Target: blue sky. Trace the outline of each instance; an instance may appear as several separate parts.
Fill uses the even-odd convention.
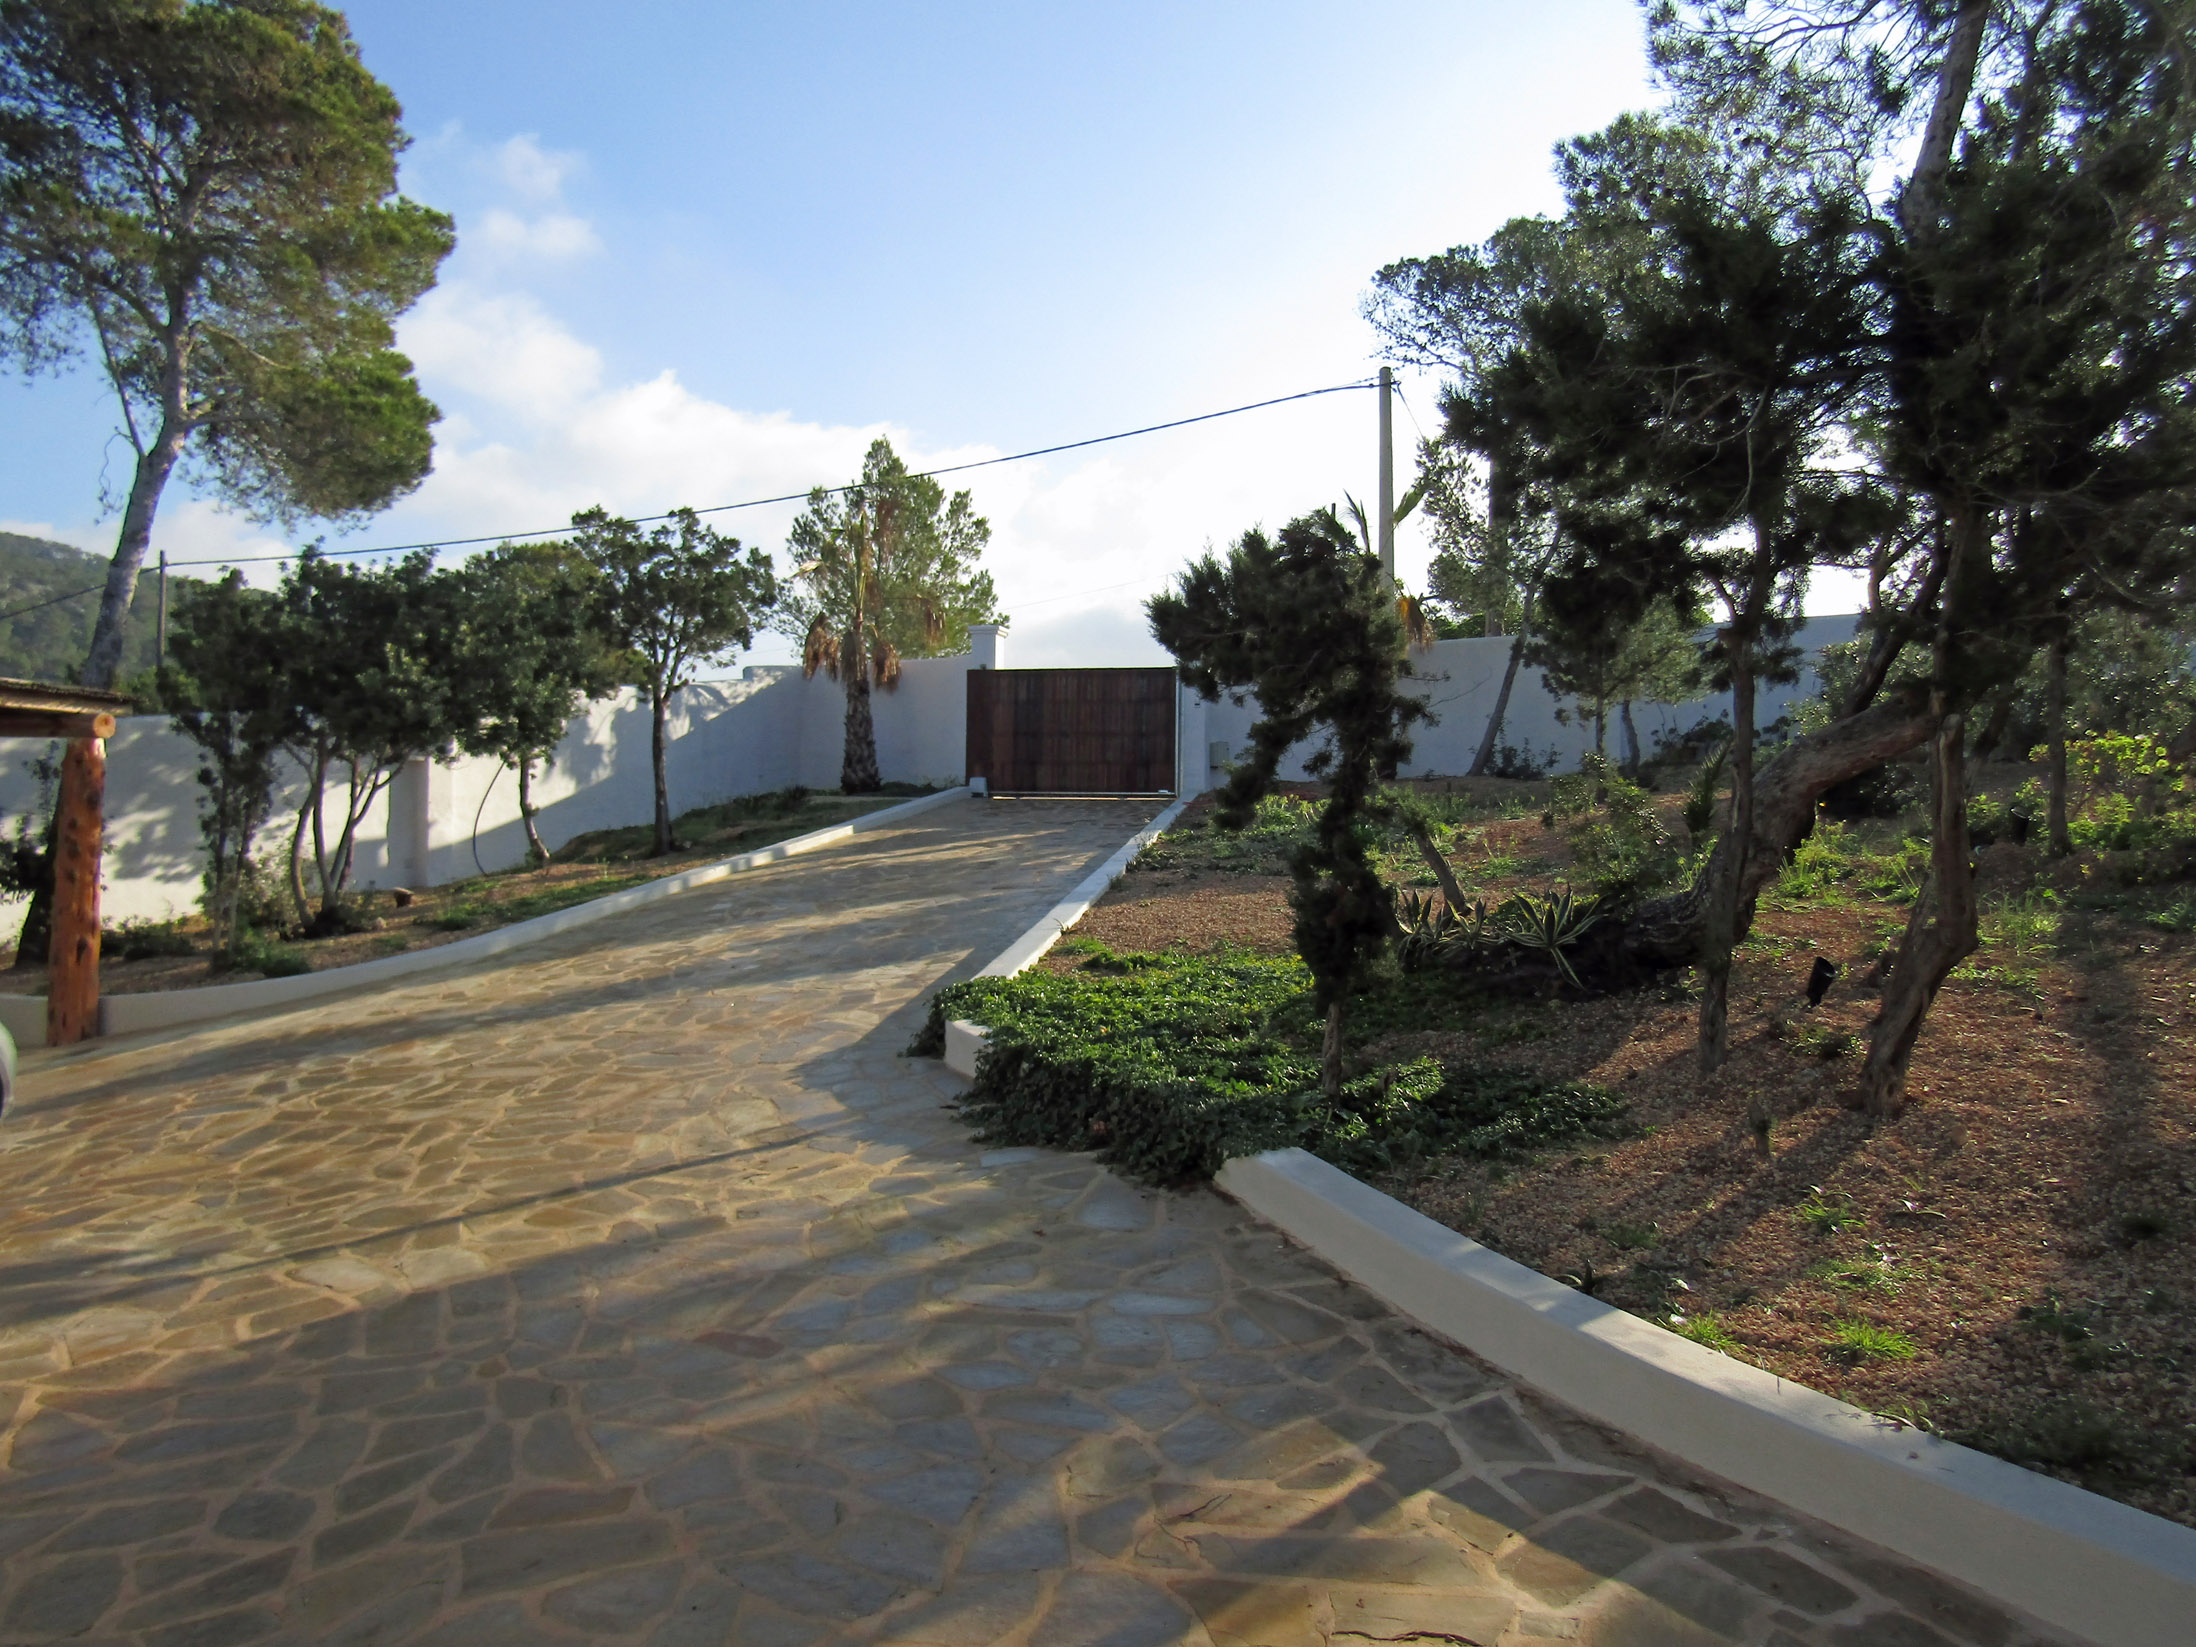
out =
[[[880,431],[918,464],[968,461],[1366,376],[1375,342],[1356,311],[1373,269],[1394,258],[1482,237],[1509,216],[1554,209],[1550,145],[1651,101],[1633,0],[1415,4],[802,5],[363,0],[347,8],[368,65],[402,98],[415,144],[404,167],[407,191],[457,216],[461,247],[400,336],[445,415],[430,481],[343,546],[552,526],[591,502],[634,513],[787,492],[848,480]],[[967,477],[989,519],[1014,664],[1150,661],[1137,603],[1204,545],[1373,487],[1373,399],[1352,393]],[[100,496],[129,473],[97,381],[83,376],[0,383],[0,525],[111,548]],[[271,552],[278,538],[172,486],[156,537],[176,559]],[[720,516],[725,528],[777,549],[793,509]],[[1406,404],[1431,429],[1433,384],[1412,380]],[[1406,528],[1400,570],[1415,581],[1426,551]],[[1401,485],[1415,432],[1399,415]]]

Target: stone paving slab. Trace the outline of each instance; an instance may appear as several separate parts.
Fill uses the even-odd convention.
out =
[[[937,1063],[900,1057],[929,989],[981,965],[1149,816],[1129,802],[1001,802],[951,809],[471,968],[270,1018],[32,1057],[0,1153],[0,1644],[519,1644],[1325,1647],[1394,1642],[1605,1647],[2029,1647],[2046,1640],[1975,1596],[1645,1455],[1418,1332],[1211,1193],[1150,1194],[1077,1157],[973,1146],[944,1108],[958,1086]]]

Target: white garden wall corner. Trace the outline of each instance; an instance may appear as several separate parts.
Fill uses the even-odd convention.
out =
[[[1217,1187],[1399,1310],[1555,1399],[1701,1468],[1926,1566],[2102,1647],[2189,1647],[2196,1639],[2196,1531],[1875,1416],[1689,1341],[1551,1280],[1446,1228],[1303,1151],[1292,1149],[1227,1162]]]

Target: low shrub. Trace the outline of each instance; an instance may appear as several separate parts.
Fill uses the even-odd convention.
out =
[[[127,920],[102,932],[101,954],[112,961],[123,962],[152,958],[185,957],[196,953],[196,943],[174,922],[154,922],[142,920]]]
[[[314,971],[311,961],[300,948],[272,941],[257,933],[246,933],[239,937],[232,952],[231,963],[236,970],[257,971],[270,978],[297,976]]]
[[[1434,1152],[1497,1156],[1582,1134],[1613,1135],[1625,1105],[1601,1089],[1496,1066],[1447,1071],[1429,1058],[1377,1070],[1350,1080],[1332,1107],[1319,1094],[1319,1060],[1305,970],[1297,960],[1095,954],[1072,974],[1033,971],[1012,979],[975,979],[941,990],[910,1052],[937,1055],[948,1018],[974,1018],[991,1032],[960,1114],[984,1143],[1095,1150],[1107,1165],[1148,1183],[1171,1184],[1209,1177],[1229,1157],[1295,1144],[1350,1169],[1367,1170]]]

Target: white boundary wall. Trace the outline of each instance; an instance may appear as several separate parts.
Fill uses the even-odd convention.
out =
[[[1460,776],[1470,767],[1506,668],[1512,640],[1499,637],[1440,641],[1412,654],[1418,682],[1436,720],[1412,728],[1413,757],[1400,768],[1403,777]],[[1500,741],[1543,758],[1553,747],[1556,771],[1570,771],[1593,746],[1593,725],[1576,714],[1576,705],[1550,694],[1538,669],[1521,665],[1507,708]],[[1249,749],[1249,729],[1257,717],[1256,703],[1201,703],[1185,692],[1179,750],[1184,788],[1200,791],[1225,780],[1213,746],[1226,745],[1226,759],[1238,758]],[[1674,735],[1730,709],[1726,692],[1675,705],[1635,704],[1633,716],[1643,752],[1651,755],[1657,733]],[[1764,727],[1820,689],[1814,669],[1804,662],[1793,684],[1762,687],[1757,692],[1757,722]],[[1860,621],[1855,615],[1808,619],[1792,640],[1809,657],[1826,645],[1853,639]],[[1281,770],[1284,778],[1303,779],[1302,759],[1317,746],[1309,743],[1293,751]],[[1612,705],[1606,751],[1613,760],[1621,755],[1621,736]],[[1571,711],[1570,725],[1557,720],[1558,710]]]
[[[843,746],[844,694],[840,684],[785,666],[750,667],[740,681],[704,683],[677,695],[670,710],[667,779],[675,812],[792,785],[836,789]],[[196,750],[160,716],[123,717],[108,745],[107,829],[102,914],[106,921],[167,918],[197,909],[201,871]],[[450,763],[415,762],[399,773],[369,812],[354,855],[354,883],[367,888],[435,885],[518,864],[526,853],[514,775],[492,759],[461,757]],[[650,718],[646,700],[628,689],[576,716],[550,770],[535,774],[534,795],[539,829],[552,850],[584,831],[646,823],[653,811]],[[959,785],[963,779],[967,654],[906,662],[898,690],[873,696],[880,770],[886,781]],[[36,803],[36,785],[24,767],[50,747],[41,740],[0,739],[0,827],[8,828]],[[293,771],[259,844],[262,854],[284,855],[302,786]],[[331,835],[341,825],[339,802],[323,808]],[[0,905],[0,923],[19,914],[20,899]]]
[[[844,693],[838,683],[784,666],[757,666],[738,681],[705,683],[677,695],[670,716],[668,780],[675,811],[798,784],[820,790],[836,788],[843,745]],[[430,886],[516,865],[525,857],[514,775],[489,759],[462,758],[450,763],[415,763],[397,776],[366,820],[355,854],[354,880],[363,887]],[[195,752],[160,716],[123,718],[108,750],[106,921],[166,918],[196,909],[201,865]],[[552,849],[584,832],[645,822],[653,813],[649,715],[644,701],[630,691],[591,706],[574,720],[552,766],[536,776],[535,798],[541,832]],[[897,691],[872,698],[880,767],[885,780],[957,786],[965,777],[965,676],[972,667],[1003,667],[1001,635],[977,625],[972,654],[907,662]],[[1416,654],[1417,679],[1437,719],[1416,728],[1404,777],[1462,775],[1471,763],[1507,663],[1509,639],[1446,640]],[[1203,703],[1185,689],[1178,692],[1177,793],[1195,795],[1225,779],[1224,762],[1245,752],[1256,704]],[[1507,709],[1502,740],[1570,770],[1592,745],[1592,729],[1573,714],[1566,725],[1538,670],[1521,667]],[[48,747],[34,740],[0,740],[0,828],[36,804],[25,764]],[[1637,705],[1633,714],[1643,747],[1729,709],[1727,694],[1678,705]],[[1758,713],[1764,725],[1818,689],[1811,667],[1793,685],[1763,688]],[[1854,635],[1857,618],[1811,619],[1794,639],[1807,652]],[[292,798],[260,839],[263,854],[285,851]],[[1282,776],[1300,780],[1309,745],[1292,752]],[[0,903],[0,924],[14,911]]]

